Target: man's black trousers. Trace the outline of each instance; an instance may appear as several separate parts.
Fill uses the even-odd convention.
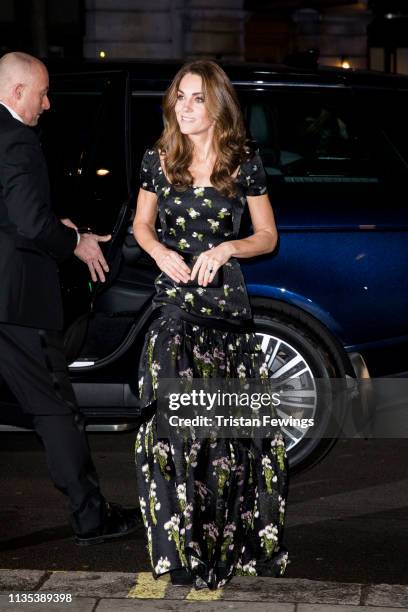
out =
[[[73,529],[78,534],[84,534],[99,527],[103,522],[105,514],[105,501],[99,490],[98,478],[92,461],[85,433],[83,416],[78,409],[73,389],[69,379],[67,364],[63,351],[62,334],[57,332],[0,323],[0,376],[8,385],[20,404],[23,411],[31,416],[35,430],[42,439],[46,452],[48,468],[55,486],[68,497]]]

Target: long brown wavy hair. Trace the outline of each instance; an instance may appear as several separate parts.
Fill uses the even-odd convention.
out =
[[[193,154],[193,144],[189,137],[181,133],[177,120],[175,110],[180,83],[183,77],[189,73],[201,76],[204,100],[209,114],[215,123],[214,130],[213,147],[217,156],[210,179],[212,185],[224,195],[233,196],[236,192],[234,173],[247,154],[245,129],[241,109],[234,89],[224,70],[213,61],[209,60],[195,60],[184,65],[177,73],[163,98],[164,129],[155,147],[163,157],[167,176],[169,180],[177,189],[184,190],[189,186],[193,185],[193,178],[188,169],[192,162]]]

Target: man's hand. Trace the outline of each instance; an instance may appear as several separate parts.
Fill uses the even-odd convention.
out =
[[[80,241],[74,252],[77,257],[87,264],[91,275],[92,281],[95,282],[98,280],[105,283],[105,276],[104,272],[108,272],[109,268],[107,263],[99,246],[98,242],[107,242],[111,239],[111,235],[100,236],[95,234],[88,234],[86,233],[81,235]]]

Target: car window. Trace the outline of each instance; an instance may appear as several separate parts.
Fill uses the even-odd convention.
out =
[[[132,94],[131,105],[132,127],[131,133],[132,149],[134,153],[134,177],[136,189],[139,187],[139,173],[140,165],[144,151],[148,148],[153,146],[159,137],[163,129],[162,104],[162,94],[154,95],[135,92]]]
[[[399,156],[401,162],[405,167],[408,163],[408,121],[407,117],[408,99],[408,91],[400,90],[377,90],[363,89],[355,92],[354,97],[356,101],[356,105],[360,110],[360,114],[364,114],[366,120],[370,125],[375,126],[387,146],[393,150],[395,156]]]
[[[90,147],[96,126],[96,119],[100,111],[102,96],[101,91],[79,91],[74,86],[70,91],[68,85],[66,91],[59,88],[51,89],[50,94],[51,109],[43,115],[41,122],[41,139],[47,159],[54,204],[60,215],[74,214],[71,206],[80,192],[80,185],[82,181],[90,151]]]
[[[64,78],[51,81],[50,98],[52,108],[42,117],[42,135],[43,147],[48,162],[53,201],[58,215],[71,217],[80,226],[89,226],[99,232],[108,232],[113,228],[121,206],[128,194],[126,155],[126,127],[124,99],[114,78],[105,77],[96,79],[89,78],[79,79]]]
[[[272,181],[291,183],[377,183],[386,179],[391,170],[381,157],[378,146],[382,137],[377,122],[373,123],[360,107],[351,93],[326,91],[305,92],[293,90],[289,92],[277,92],[272,95],[244,100],[245,114],[248,130],[252,138],[257,142],[266,170]],[[395,157],[395,172],[401,163]]]
[[[391,91],[387,113],[384,105],[371,91],[364,94],[348,89],[326,88],[314,89],[294,87],[290,88],[277,88],[271,92],[241,92],[241,101],[249,135],[257,144],[268,176],[268,190],[272,200],[279,228],[315,227],[362,227],[400,226],[405,223],[407,207],[402,186],[406,184],[408,169],[406,160],[408,152],[407,139],[399,138],[406,143],[400,146],[394,139],[402,120],[396,121],[391,102],[396,97]]]

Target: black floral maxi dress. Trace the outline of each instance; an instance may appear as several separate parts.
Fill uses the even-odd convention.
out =
[[[273,439],[207,439],[157,438],[155,415],[139,429],[135,448],[140,505],[147,534],[148,547],[154,578],[174,569],[187,568],[193,575],[196,587],[207,586],[212,589],[222,586],[234,575],[284,575],[288,554],[281,544],[287,491],[287,462],[283,438],[279,429]],[[149,328],[141,356],[139,374],[139,391],[144,407],[154,403],[161,378],[268,378],[268,370],[255,334],[216,330],[216,320],[248,321],[252,317],[248,296],[238,261],[233,257],[223,267],[223,285],[219,288],[189,287],[174,282],[162,272],[157,278],[154,305],[160,307],[160,314]],[[167,180],[162,170],[158,153],[148,149],[141,163],[141,188],[157,194],[159,215],[162,231],[161,241],[170,248],[182,253],[198,254],[226,240],[236,238],[247,197],[266,193],[266,179],[261,160],[257,154],[252,155],[241,165],[237,179],[237,195],[231,198],[223,196],[213,187],[190,187],[184,192],[177,191]],[[210,325],[198,325],[166,313],[165,305],[176,305],[185,312],[207,319]]]

